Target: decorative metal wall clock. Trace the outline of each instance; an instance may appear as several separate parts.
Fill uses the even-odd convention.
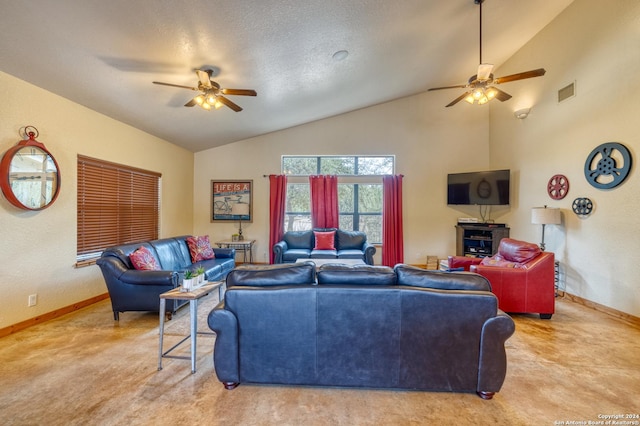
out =
[[[611,189],[621,184],[626,178],[630,172],[632,160],[629,150],[623,144],[612,142],[602,144],[594,149],[589,155],[586,160],[584,168],[585,177],[592,186],[599,189]]]
[[[20,141],[17,145],[7,151],[0,162],[0,187],[7,200],[16,207],[27,210],[43,210],[52,204],[58,196],[60,187],[60,174],[57,162],[43,144],[34,139],[40,134],[34,126],[25,126],[24,131],[28,139]]]
[[[550,197],[555,200],[559,200],[565,198],[569,190],[569,182],[565,175],[560,174],[552,176],[548,183],[547,190]]]

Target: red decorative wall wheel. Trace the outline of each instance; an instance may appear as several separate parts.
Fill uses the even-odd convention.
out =
[[[551,177],[548,183],[548,194],[552,199],[557,200],[563,199],[567,194],[569,190],[569,182],[565,175],[558,174]]]

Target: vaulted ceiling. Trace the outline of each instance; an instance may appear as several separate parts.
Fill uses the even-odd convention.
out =
[[[479,7],[471,0],[186,0],[24,0],[18,1],[0,0],[0,70],[106,115],[188,149],[198,151],[309,122],[426,91],[430,87],[464,83],[476,71],[479,61]],[[574,0],[485,0],[483,7],[483,60],[499,66]],[[198,80],[194,69],[214,69],[213,79],[224,88],[256,89],[258,96],[226,96],[244,109],[237,113],[228,108],[208,111],[198,107],[184,107],[198,92],[151,84],[156,81],[196,87]],[[443,107],[460,92],[441,91],[430,94]],[[342,61],[332,56],[341,49],[349,52]],[[538,62],[530,68],[545,67]],[[454,108],[472,107],[460,104]]]

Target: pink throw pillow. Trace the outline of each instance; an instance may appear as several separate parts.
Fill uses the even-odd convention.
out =
[[[189,237],[186,240],[191,255],[192,263],[195,263],[203,260],[212,259],[216,256],[212,248],[210,242],[208,234],[207,236],[203,236]]]
[[[314,231],[315,241],[315,245],[314,250],[335,250],[334,242],[335,240],[335,231],[330,231],[324,232],[318,231]]]
[[[146,247],[142,246],[136,250],[129,255],[129,257],[133,265],[136,270],[160,270],[160,266],[152,253],[151,253]]]

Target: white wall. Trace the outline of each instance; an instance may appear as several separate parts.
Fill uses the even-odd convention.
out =
[[[540,67],[545,67],[548,73],[544,77],[506,84],[502,88],[515,96],[509,103],[492,105],[490,121],[491,163],[492,168],[510,167],[519,178],[514,187],[516,196],[512,211],[505,217],[512,227],[512,236],[539,243],[541,236],[541,227],[530,224],[530,207],[546,205],[563,209],[563,225],[548,226],[545,235],[548,250],[553,251],[561,262],[562,282],[569,293],[636,316],[640,316],[640,265],[636,260],[640,251],[640,184],[637,171],[640,149],[640,132],[638,128],[640,104],[640,3],[636,0],[620,0],[604,2],[597,0],[577,0],[500,68],[498,76]],[[587,182],[584,175],[585,160],[593,149],[605,142],[620,142],[631,151],[634,164],[631,173],[623,184],[611,190],[596,189]],[[547,194],[547,181],[555,174],[566,174],[570,183],[569,193],[563,200],[554,201]],[[576,217],[571,208],[573,200],[578,197],[589,197],[595,204],[594,212],[587,218]],[[577,96],[558,104],[557,90],[576,81]],[[521,107],[532,107],[531,115],[524,120],[516,120],[512,112]]]
[[[478,170],[488,168],[488,108],[473,109],[460,105],[458,110],[444,107],[456,93],[425,93],[319,121],[197,153],[195,157],[194,189],[195,199],[195,219],[194,234],[209,234],[212,240],[227,239],[236,231],[237,223],[229,224],[210,223],[210,179],[253,179],[255,188],[253,223],[243,225],[243,235],[257,240],[256,253],[258,262],[265,262],[268,257],[268,220],[269,184],[263,175],[280,174],[281,155],[396,154],[396,173],[404,175],[404,198],[405,262],[425,264],[427,255],[445,256],[455,252],[455,225],[458,217],[466,214],[446,206],[446,172]],[[471,215],[478,216],[474,208]]]
[[[38,138],[56,158],[61,171],[61,190],[58,198],[52,206],[39,212],[24,211],[12,206],[4,197],[0,197],[0,227],[2,238],[0,246],[0,288],[3,304],[0,314],[0,329],[107,292],[99,267],[74,268],[76,253],[76,168],[77,153],[162,173],[161,236],[169,236],[191,233],[193,228],[193,154],[183,149],[104,116],[4,73],[0,73],[0,118],[0,152],[5,152],[20,141],[19,129],[26,125],[34,125],[41,133]],[[29,294],[38,294],[38,304],[33,307],[26,307]],[[113,321],[111,316],[104,321]]]

